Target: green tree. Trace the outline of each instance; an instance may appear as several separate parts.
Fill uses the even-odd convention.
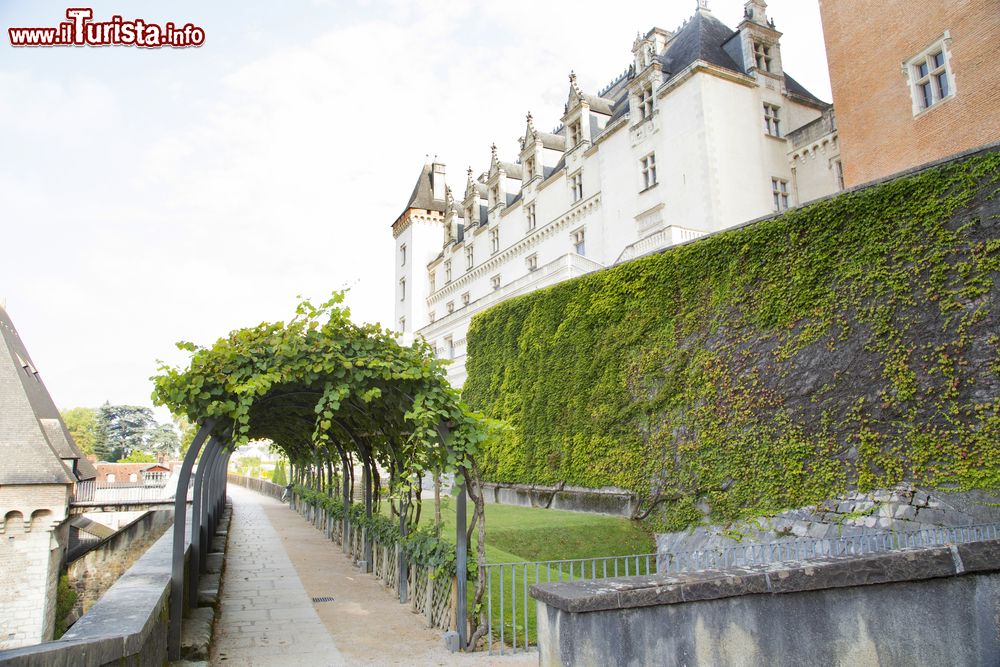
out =
[[[62,419],[80,451],[85,454],[93,454],[100,435],[96,409],[84,407],[78,407],[61,412]]]
[[[118,461],[128,456],[134,451],[144,449],[150,429],[156,424],[151,409],[143,406],[111,405],[106,402],[96,413],[101,436],[94,449],[99,458],[112,462]]]
[[[149,433],[147,443],[147,447],[149,451],[169,457],[175,456],[180,447],[180,441],[177,432],[173,426],[169,424],[157,424]]]
[[[274,469],[271,480],[275,484],[282,486],[284,486],[288,484],[285,468],[284,460],[279,460]]]
[[[180,434],[179,456],[182,460],[189,448],[198,430],[197,426],[189,421],[187,417],[174,417],[175,424]]]
[[[118,461],[122,463],[157,463],[157,457],[150,453],[138,450],[134,450],[127,456]]]

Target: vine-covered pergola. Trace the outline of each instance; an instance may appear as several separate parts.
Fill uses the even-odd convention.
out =
[[[479,561],[484,561],[484,515],[474,458],[479,444],[487,435],[487,423],[464,408],[429,346],[423,340],[402,347],[391,333],[377,326],[353,324],[338,292],[328,301],[316,307],[307,300],[298,305],[294,319],[233,331],[210,347],[178,343],[193,355],[187,368],[162,367],[155,379],[154,401],[200,426],[181,466],[175,510],[173,573],[170,606],[170,658],[178,659],[185,588],[186,493],[196,461],[200,456],[194,480],[190,535],[191,553],[187,577],[188,604],[196,606],[198,574],[205,571],[208,541],[224,504],[227,460],[234,450],[249,440],[270,440],[286,454],[300,480],[306,476],[333,494],[335,476],[340,478],[344,504],[350,507],[355,464],[363,467],[364,512],[369,520],[382,495],[377,470],[389,471],[392,508],[399,517],[400,533],[404,537],[415,522],[412,500],[419,499],[421,477],[427,473],[454,474],[461,489],[457,504],[456,557],[458,588],[457,628],[462,646],[473,647],[480,634],[474,617],[472,637],[467,638],[466,602],[467,542],[473,528],[466,529],[465,496],[473,497],[475,508],[473,527],[478,526]],[[480,601],[484,581],[483,568],[479,568],[475,600]]]

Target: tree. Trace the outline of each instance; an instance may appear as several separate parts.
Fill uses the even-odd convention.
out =
[[[193,440],[199,428],[194,424],[190,422],[187,418],[182,416],[174,418],[175,425],[180,433],[179,457],[183,459]]]
[[[174,457],[180,448],[180,441],[178,437],[177,432],[173,426],[169,424],[157,424],[149,433],[146,445],[149,451],[168,457]]]
[[[282,486],[288,485],[287,477],[283,460],[279,460],[274,469],[271,480],[275,484]]]
[[[126,457],[119,460],[122,463],[156,463],[157,459],[155,455],[142,451],[134,450]]]
[[[151,409],[143,406],[111,405],[106,402],[96,413],[101,436],[95,448],[95,452],[101,459],[114,462],[128,456],[135,450],[142,450],[145,446],[149,430],[156,424]]]
[[[83,454],[94,454],[97,443],[101,436],[97,419],[97,412],[94,408],[79,407],[60,412],[67,429],[78,447]]]

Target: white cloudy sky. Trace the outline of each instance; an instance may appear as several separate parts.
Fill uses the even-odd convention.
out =
[[[558,124],[572,68],[592,93],[627,67],[634,35],[655,25],[673,29],[694,12],[695,0],[596,2],[588,0],[339,0],[93,1],[97,20],[117,14],[157,22],[195,23],[206,29],[207,43],[200,49],[73,48],[11,49],[5,32],[9,26],[56,26],[68,5],[44,0],[0,0],[0,294],[57,403],[63,408],[104,403],[148,404],[156,360],[185,361],[172,344],[181,339],[207,344],[232,329],[288,316],[300,294],[320,300],[335,289],[350,287],[349,304],[357,319],[391,323],[393,289],[391,224],[405,202],[427,153],[446,161],[452,186],[462,188],[466,166],[485,169],[493,140],[513,160],[528,109],[542,128]],[[770,0],[769,11],[781,31],[784,67],[820,98],[831,99],[816,0]],[[711,0],[715,15],[734,28],[743,14],[741,0]]]

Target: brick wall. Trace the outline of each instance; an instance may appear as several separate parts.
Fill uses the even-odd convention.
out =
[[[909,0],[820,0],[821,11],[847,187],[876,179],[1000,139],[1000,6],[996,0],[961,0],[916,4]],[[955,95],[914,117],[910,86],[901,64],[917,55],[947,31],[951,34],[950,51]]]

